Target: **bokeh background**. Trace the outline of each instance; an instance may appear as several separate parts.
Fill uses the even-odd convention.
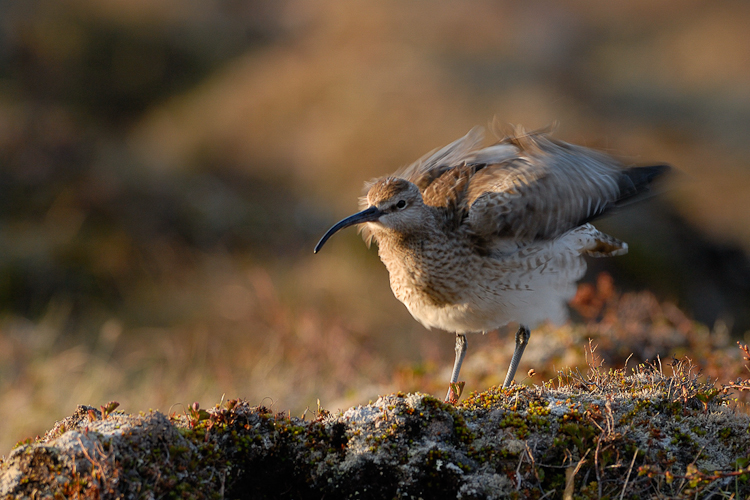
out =
[[[571,324],[534,333],[521,369],[547,373],[582,360],[585,337],[595,335],[625,356],[670,356],[679,351],[702,359],[750,330],[750,30],[750,3],[742,1],[466,1],[227,0],[212,2],[173,0],[0,0],[0,455],[17,441],[40,433],[81,404],[99,405],[117,399],[125,411],[181,411],[194,400],[206,407],[236,396],[296,415],[319,404],[334,411],[394,390],[420,390],[442,396],[453,356],[453,335],[423,330],[390,293],[386,271],[352,229],[337,235],[318,256],[311,253],[315,241],[332,223],[356,210],[363,181],[388,173],[492,120],[534,129],[558,122],[555,137],[611,152],[627,163],[669,162],[677,168],[661,196],[597,223],[601,228],[630,243],[629,256],[593,262]],[[470,338],[464,377],[473,391],[498,382],[512,347],[512,329]],[[640,337],[618,323],[635,317]],[[539,354],[557,345],[557,358]],[[668,326],[653,335],[651,325]]]

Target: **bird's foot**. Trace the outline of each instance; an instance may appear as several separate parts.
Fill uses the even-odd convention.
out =
[[[465,384],[464,380],[460,382],[452,383],[449,384],[449,390],[445,402],[455,405],[458,401],[462,393]]]

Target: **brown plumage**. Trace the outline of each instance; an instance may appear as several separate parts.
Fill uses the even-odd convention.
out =
[[[423,325],[456,332],[456,360],[450,386],[456,383],[466,348],[465,333],[491,330],[516,320],[521,326],[516,336],[516,348],[504,385],[511,383],[529,336],[529,328],[544,320],[563,321],[566,316],[565,302],[575,293],[575,283],[585,272],[584,254],[598,257],[624,254],[628,245],[595,229],[589,221],[645,192],[653,179],[669,169],[665,165],[625,168],[609,155],[551,139],[545,132],[527,133],[520,129],[491,147],[479,148],[482,134],[477,128],[458,140],[390,176],[370,184],[367,196],[360,199],[360,212],[335,224],[316,246],[316,253],[333,233],[352,224],[361,224],[365,241],[376,240],[381,258],[388,270],[393,293]],[[459,396],[449,389],[448,400]]]

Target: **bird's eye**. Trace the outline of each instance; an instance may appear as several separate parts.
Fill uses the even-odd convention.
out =
[[[400,209],[404,208],[406,205],[406,204],[405,200],[400,200],[396,203],[396,207]]]

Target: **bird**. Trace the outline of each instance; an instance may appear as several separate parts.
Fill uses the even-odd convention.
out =
[[[533,329],[546,320],[559,324],[567,319],[567,302],[576,294],[576,282],[583,277],[587,266],[584,256],[605,257],[627,254],[627,244],[594,228],[592,220],[641,198],[655,180],[671,168],[666,163],[631,167],[603,152],[553,139],[549,128],[530,132],[517,125],[490,146],[483,147],[484,131],[477,126],[461,138],[425,156],[392,174],[365,184],[367,194],[359,199],[360,211],[336,223],[322,237],[313,250],[316,255],[335,232],[358,224],[367,245],[377,242],[379,256],[387,269],[393,294],[423,326],[455,333],[455,360],[445,401],[457,403],[464,385],[458,378],[467,350],[466,334],[490,331],[514,322],[518,324],[513,355],[502,388],[510,387]]]

